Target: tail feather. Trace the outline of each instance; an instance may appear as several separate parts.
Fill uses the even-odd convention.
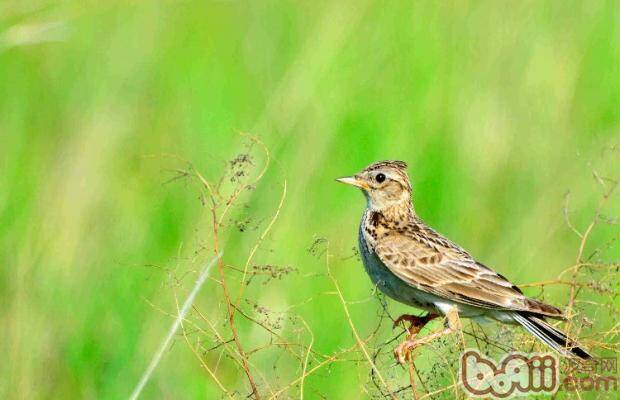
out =
[[[549,324],[541,318],[525,313],[515,313],[513,317],[520,324],[530,333],[562,355],[568,357],[578,357],[582,359],[588,359],[592,357],[575,342],[570,339],[562,332]]]

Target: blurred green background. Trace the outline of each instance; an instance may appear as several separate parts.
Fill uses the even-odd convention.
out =
[[[167,274],[144,266],[150,264],[171,268],[183,263],[177,255],[194,251],[210,223],[193,187],[183,184],[165,184],[176,164],[162,154],[172,153],[192,161],[210,179],[218,179],[223,161],[235,156],[247,141],[238,132],[256,134],[271,151],[272,162],[263,180],[247,199],[248,208],[238,213],[252,217],[261,228],[225,246],[230,262],[241,260],[276,208],[285,178],[289,188],[280,218],[254,262],[295,266],[299,274],[270,288],[259,301],[284,307],[318,297],[297,310],[314,329],[316,349],[328,353],[353,344],[335,297],[317,296],[331,287],[326,279],[304,277],[324,270],[324,263],[306,251],[316,237],[327,237],[337,258],[333,265],[347,299],[366,299],[373,290],[358,261],[351,257],[363,204],[362,195],[333,181],[334,177],[350,174],[379,159],[402,159],[409,163],[417,212],[428,222],[517,283],[549,280],[576,261],[578,239],[563,222],[564,193],[571,190],[571,217],[580,230],[588,223],[602,192],[592,178],[592,168],[604,175],[618,175],[618,151],[604,150],[620,143],[620,5],[613,1],[368,2],[292,1],[7,1],[0,2],[0,246],[1,398],[122,398],[128,396],[172,321],[148,302],[174,313],[174,299]],[[182,340],[167,353],[143,395],[147,398],[220,398],[217,390]],[[332,399],[366,396],[359,388],[367,373],[355,369],[312,375],[307,382]],[[363,334],[377,325],[366,304],[352,305],[353,317]],[[619,234],[610,226],[596,232],[591,246],[603,245]],[[566,291],[551,291],[550,302],[564,305]],[[233,372],[225,380],[232,387],[245,379]],[[618,260],[618,247],[606,249],[604,257]],[[620,211],[616,197],[608,214]],[[241,335],[251,336],[250,328],[242,328]]]

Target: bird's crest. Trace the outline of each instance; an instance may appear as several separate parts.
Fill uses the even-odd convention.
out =
[[[372,164],[365,168],[365,171],[371,171],[382,168],[387,167],[394,168],[402,171],[405,172],[407,168],[407,164],[403,161],[395,160],[386,160],[382,161],[376,162]]]

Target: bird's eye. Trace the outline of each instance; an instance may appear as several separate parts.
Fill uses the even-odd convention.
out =
[[[386,177],[383,173],[378,173],[375,178],[378,183],[381,183],[385,181]]]

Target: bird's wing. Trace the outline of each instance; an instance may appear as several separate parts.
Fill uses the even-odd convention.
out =
[[[377,239],[374,250],[378,257],[391,272],[408,284],[418,289],[452,301],[479,307],[493,309],[524,311],[556,318],[562,318],[562,312],[554,307],[526,297],[518,288],[501,275],[473,259],[468,253],[431,229],[427,227],[424,234],[408,231],[393,232],[386,236]]]

